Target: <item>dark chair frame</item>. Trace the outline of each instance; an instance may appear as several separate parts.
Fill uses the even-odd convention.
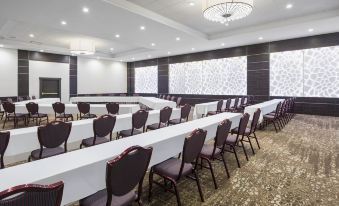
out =
[[[214,115],[218,114],[222,112],[222,109],[224,102],[223,100],[220,100],[217,102],[217,106],[216,111],[209,111],[206,116]],[[201,116],[204,117],[204,114]]]
[[[148,111],[141,109],[140,110],[136,112],[133,114],[132,115],[132,127],[131,136],[135,135],[134,134],[134,130],[136,130],[142,128],[142,133],[146,132],[146,125],[148,117]],[[136,125],[137,125],[136,121],[137,121],[136,117],[142,113],[147,113],[147,115],[146,119],[144,123],[141,127],[138,128]],[[124,137],[120,134],[122,133],[119,133],[118,138],[120,137]]]
[[[158,125],[159,126],[155,129],[160,129],[162,125],[169,126],[169,121],[171,117],[172,112],[172,108],[171,108],[167,106],[160,110],[160,119]],[[152,125],[148,125],[147,128],[147,130],[155,130],[152,127]]]
[[[119,113],[119,108],[120,108],[118,103],[112,102],[110,102],[106,104],[106,107],[108,114],[114,115],[118,115]]]
[[[179,124],[183,122],[183,120],[186,122],[188,122],[189,116],[191,109],[191,105],[187,104],[186,104],[182,107],[181,108],[181,113],[179,121]],[[169,122],[169,126],[170,125],[176,124],[174,123],[170,120]],[[187,112],[186,110],[187,108]]]
[[[77,105],[79,113],[78,115],[77,113],[77,120],[88,119],[92,118],[96,118],[97,116],[95,114],[91,114],[90,111],[90,104],[85,102],[78,102]],[[86,108],[84,108],[81,107],[86,106]],[[85,112],[84,109],[85,110],[87,110]],[[88,117],[85,116],[88,115]],[[89,111],[87,112],[86,112],[87,111]]]
[[[28,112],[27,124],[29,124],[31,118],[34,121],[32,122],[36,121],[36,126],[41,125],[42,120],[43,121],[46,121],[48,124],[49,120],[48,115],[46,114],[39,113],[39,105],[37,103],[33,102],[30,102],[26,104],[26,108]]]
[[[15,111],[15,104],[14,104],[10,102],[3,102],[2,105],[4,109],[5,115],[4,123],[3,124],[3,128],[5,128],[5,125],[7,121],[13,120],[14,122],[14,127],[15,129],[18,125],[18,122],[21,118],[24,122],[24,126],[27,126],[27,120],[28,114],[17,114]]]
[[[65,111],[65,104],[60,102],[56,102],[52,104],[53,109],[55,114],[55,120],[62,119],[60,120],[64,121],[68,122],[70,118],[72,122],[74,119],[72,114],[66,114]]]

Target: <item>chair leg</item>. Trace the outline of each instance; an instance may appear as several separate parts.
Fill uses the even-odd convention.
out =
[[[197,184],[200,196],[202,202],[204,202],[204,199],[202,191],[200,184],[200,182],[198,176],[199,175],[197,175],[195,170],[193,170],[193,173],[195,177]]]
[[[236,160],[238,165],[238,168],[241,168],[240,164],[237,153],[235,147],[232,146],[233,151],[235,155]]]
[[[244,147],[243,141],[240,141],[244,152],[245,154],[246,160],[249,161],[249,160],[246,150],[245,145]]]
[[[3,130],[5,127],[5,125],[7,121],[7,117],[6,115],[3,125]]]
[[[31,154],[28,158],[28,162],[31,162]]]
[[[277,134],[278,132],[275,122],[273,120],[273,124],[276,132]]]
[[[148,201],[151,202],[152,193],[153,179],[153,169],[151,168],[149,175],[149,190],[148,197]]]
[[[181,206],[181,203],[179,193],[177,187],[177,186],[174,182],[173,185],[176,197],[177,203],[178,206]]]
[[[230,176],[226,162],[225,158],[223,153],[221,153],[222,160],[226,171],[227,177],[230,178]]]
[[[252,144],[249,136],[247,136],[249,142],[253,155],[255,155],[255,152]]]
[[[212,165],[210,160],[206,158],[207,159],[204,158],[200,158],[206,160],[209,166],[209,167],[212,177],[215,189],[219,189],[218,188],[215,177]]]
[[[255,132],[253,134],[257,144],[257,145],[260,150],[260,146],[256,135]]]

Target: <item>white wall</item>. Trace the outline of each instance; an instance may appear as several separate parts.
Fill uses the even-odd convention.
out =
[[[108,93],[127,93],[127,63],[115,62],[107,60],[87,59],[89,58],[78,57],[78,94],[85,94]]]
[[[18,92],[18,87],[17,89],[18,81],[18,65],[17,50],[11,49],[0,48],[0,97],[11,96],[17,96]]]
[[[29,64],[29,95],[31,96],[35,95],[38,99],[39,97],[39,86],[40,82],[39,79],[40,77],[45,78],[61,78],[61,101],[64,102],[68,102],[69,100],[69,64],[65,63],[55,63],[51,62],[35,61],[31,61],[30,59]]]

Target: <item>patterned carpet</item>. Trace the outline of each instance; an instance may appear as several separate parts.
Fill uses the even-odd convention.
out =
[[[261,147],[259,151],[256,146],[256,154],[252,155],[248,145],[247,150],[251,160],[247,161],[241,149],[238,154],[240,158],[241,168],[237,168],[236,161],[233,154],[227,153],[227,161],[231,175],[230,179],[227,178],[224,168],[221,162],[217,161],[213,163],[215,174],[219,188],[215,191],[209,170],[205,169],[198,173],[200,178],[205,200],[204,204],[200,202],[199,194],[195,182],[189,179],[185,179],[178,185],[182,204],[185,205],[204,205],[208,206],[233,205],[261,205],[312,205],[316,206],[321,205],[339,205],[339,118],[303,115],[298,115],[280,132],[275,134],[274,127],[269,127],[262,131],[257,132]],[[148,182],[148,174],[144,183],[143,199],[144,205],[150,205],[154,206],[163,205],[176,205],[176,200],[174,195],[156,186],[153,187],[153,199],[151,203],[147,202]]]

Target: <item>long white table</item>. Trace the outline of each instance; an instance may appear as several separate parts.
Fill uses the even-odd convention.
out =
[[[260,117],[259,120],[260,124],[263,120],[263,116],[273,111],[275,111],[276,108],[279,103],[285,101],[285,99],[275,99],[268,101],[253,105],[245,107],[245,108],[244,112],[250,114],[250,120],[252,120],[254,112],[258,109],[262,110],[261,111]]]
[[[11,135],[9,143],[6,151],[4,157],[5,163],[7,164],[24,160],[26,160],[31,151],[41,148],[37,136],[37,127],[29,127],[27,128],[23,128],[10,130]],[[68,141],[69,144],[76,143],[80,141],[85,138],[93,137],[93,119],[88,119],[84,120],[72,121],[72,129]],[[117,120],[113,132],[118,132],[123,130],[132,129],[132,113],[129,114],[117,115]],[[160,118],[160,110],[153,110],[149,112],[148,121],[147,119],[146,125],[150,125],[159,122]],[[174,108],[172,112],[171,119],[176,119],[180,118],[181,108]],[[77,147],[80,145],[76,145]]]
[[[30,183],[47,184],[53,183],[62,180],[65,184],[62,202],[62,205],[71,203],[94,193],[105,188],[105,172],[106,162],[118,155],[130,146],[139,145],[143,147],[153,146],[153,152],[149,167],[176,155],[182,151],[185,136],[192,132],[195,128],[201,128],[207,130],[207,141],[215,137],[217,126],[223,119],[228,119],[232,121],[232,128],[236,128],[242,115],[237,113],[224,113],[220,114],[161,129],[122,139],[99,145],[92,147],[79,150],[37,161],[16,166],[4,169],[0,171],[1,182],[0,185],[0,191],[17,185]]]
[[[139,110],[140,106],[137,104],[120,104],[119,107],[119,114],[124,114],[133,113]],[[101,115],[106,114],[108,113],[105,104],[91,104],[90,107],[90,112],[93,114]],[[53,114],[54,116],[54,111],[52,105],[53,104],[45,103],[39,103],[39,112],[42,113],[49,114]],[[65,104],[65,113],[70,114],[75,114],[79,113],[78,111],[77,104]],[[17,104],[15,105],[16,109],[16,113],[27,113],[26,105],[24,104]]]
[[[37,99],[27,100],[14,103],[17,105],[22,105],[20,104],[24,105],[30,102],[33,102],[39,104],[52,104],[56,102],[60,102],[60,98],[43,98],[41,99]]]
[[[77,102],[87,102],[98,103],[107,102],[128,103],[141,103],[153,109],[161,109],[167,106],[174,108],[176,107],[176,102],[171,101],[157,98],[153,97],[130,96],[85,96],[83,97],[74,97],[70,98],[70,102],[74,103]]]

